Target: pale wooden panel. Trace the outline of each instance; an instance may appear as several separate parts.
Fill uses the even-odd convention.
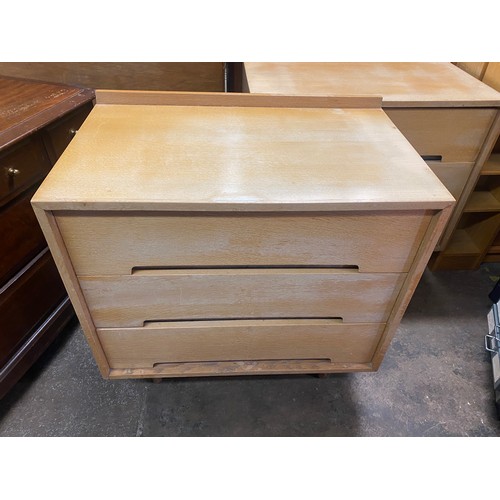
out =
[[[371,210],[383,207],[389,209],[424,208],[441,208],[453,203],[453,199],[381,109],[329,109],[180,106],[96,105],[35,196],[33,202],[43,209],[182,210],[250,211],[345,210]]]
[[[426,162],[436,175],[454,197],[457,200],[459,200],[466,184],[472,172],[475,163],[450,163],[434,161]],[[442,250],[442,238],[436,247],[436,251]]]
[[[205,91],[224,91],[224,68],[222,62],[0,62],[0,74],[10,76],[64,83],[93,88],[110,89],[166,90]]]
[[[40,210],[35,207],[34,211],[48,244],[50,250],[70,299],[82,327],[84,333],[93,355],[98,365],[101,375],[106,379],[109,374],[109,365],[97,335],[93,320],[89,311],[81,290],[79,282],[75,274],[74,269],[63,242],[58,228],[52,213]]]
[[[367,274],[324,269],[258,269],[244,270],[225,269],[221,270],[196,270],[166,271],[161,275],[80,277],[80,283],[96,327],[123,327],[142,326],[146,321],[163,320],[249,318],[310,318],[314,317],[341,318],[348,323],[373,323],[384,322],[389,315],[406,274]]]
[[[317,374],[369,371],[374,371],[372,363],[337,363],[326,360],[282,360],[278,361],[236,361],[214,362],[170,363],[158,364],[151,368],[121,369],[114,369],[110,370],[109,378],[114,379],[145,378],[178,377],[229,376],[256,375],[299,374]]]
[[[497,113],[496,109],[475,109],[465,108],[461,109],[386,109],[388,116],[401,131],[420,155],[441,155],[444,162],[474,162],[477,157],[489,130]]]
[[[483,77],[483,82],[492,87],[496,90],[500,92],[500,62],[489,62],[485,73]]]
[[[421,244],[401,289],[401,291],[391,312],[387,325],[372,361],[374,370],[378,369],[388,347],[397,330],[402,318],[433,252],[441,234],[449,219],[452,212],[452,207],[448,207],[443,210],[435,214],[431,221],[425,234],[422,239]]]
[[[481,80],[485,72],[489,62],[456,62],[456,66],[465,71],[479,80]]]
[[[384,107],[411,107],[496,106],[500,106],[500,95],[484,84],[450,63],[403,62],[397,63],[384,62],[362,63],[269,63],[250,62],[244,64],[246,79],[244,83],[251,93],[273,93],[291,95],[382,95]]]
[[[98,334],[112,368],[121,369],[151,368],[157,363],[202,362],[207,361],[286,360],[328,360],[333,362],[370,363],[376,345],[385,326],[384,324],[340,324],[334,321],[322,320],[256,320],[230,321],[196,322],[178,322],[159,324],[152,327],[119,329],[97,329]]]
[[[96,90],[96,104],[129,105],[212,106],[235,107],[251,107],[304,108],[380,108],[382,104],[382,98],[378,96],[284,96],[236,93],[224,93],[163,92]]]
[[[451,163],[432,161],[426,162],[436,175],[454,197],[455,199],[459,199],[466,183],[473,169],[474,163],[470,162],[466,163]]]
[[[474,165],[473,170],[465,186],[461,196],[458,200],[447,227],[443,233],[441,240],[441,245],[446,245],[452,236],[454,230],[457,225],[469,197],[474,189],[484,164],[489,158],[492,150],[500,134],[500,111],[496,113],[495,118],[482,147],[478,157]],[[435,270],[439,268],[436,262]]]
[[[329,266],[350,265],[359,266],[360,272],[407,272],[432,215],[423,211],[406,212],[350,213],[303,215],[257,214],[227,215],[197,215],[187,216],[129,213],[58,213],[57,222],[78,275],[129,275],[134,267],[209,266],[303,266],[320,265]]]

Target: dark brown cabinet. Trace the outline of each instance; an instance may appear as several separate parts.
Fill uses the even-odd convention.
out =
[[[91,89],[0,76],[0,398],[4,396],[56,337],[72,317],[74,313],[67,295],[30,204],[30,200],[40,183],[49,172],[91,110],[94,93]]]

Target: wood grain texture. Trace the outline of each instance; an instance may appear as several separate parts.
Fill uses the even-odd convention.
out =
[[[500,62],[489,62],[485,72],[483,76],[482,81],[494,89],[500,92]]]
[[[68,112],[87,102],[91,102],[94,97],[94,90],[50,83],[30,81],[14,78],[8,78],[0,75],[0,149],[12,144],[29,135]]]
[[[441,155],[444,162],[475,162],[489,130],[497,113],[497,109],[476,109],[466,108],[464,109],[386,109],[388,116],[401,131],[420,155]]]
[[[51,164],[42,142],[40,138],[35,136],[21,141],[14,146],[7,148],[0,152],[0,207],[5,205],[24,191],[43,179],[51,168]],[[14,169],[14,175],[9,174],[9,169]]]
[[[151,327],[123,329],[98,329],[98,334],[108,357],[112,369],[152,368],[156,363],[181,362],[275,360],[325,360],[343,363],[365,363],[371,360],[375,347],[385,325],[373,324],[340,324],[326,320],[247,320],[243,321],[193,322],[172,323]]]
[[[441,235],[448,221],[454,207],[450,206],[434,215],[422,240],[420,246],[397,299],[388,320],[386,328],[382,336],[373,358],[372,363],[374,370],[378,369],[393,338],[417,286]]]
[[[30,203],[30,198],[57,158],[56,154],[51,156],[43,140],[45,128],[62,120],[65,114],[87,107],[87,113],[92,108],[93,90],[40,82],[0,77],[0,299],[1,316],[0,325],[0,357],[2,364],[0,371],[0,398],[12,387],[61,331],[74,314],[53,260],[48,252],[44,238]]]
[[[34,211],[48,244],[60,275],[74,308],[101,374],[106,379],[109,375],[109,365],[103,351],[96,333],[95,327],[82,293],[70,259],[67,253],[66,248],[60,234],[53,213],[40,210],[34,207]]]
[[[465,71],[479,80],[482,80],[484,74],[488,65],[488,62],[456,62],[456,66]]]
[[[379,365],[415,288],[455,200],[381,109],[364,109],[100,104],[95,108],[33,200],[43,228],[50,236],[56,259],[104,377],[191,376],[195,374],[290,373],[371,370]],[[305,269],[311,266],[358,266],[360,272],[343,270]],[[375,323],[361,323],[365,314],[384,309]],[[357,324],[337,321],[336,304]],[[116,322],[128,325],[131,320],[147,326],[117,327]]]
[[[13,355],[0,370],[0,399],[2,399],[7,393],[21,378],[63,330],[74,316],[74,311],[67,295],[59,304],[50,311],[49,315],[22,344]]]
[[[24,195],[20,197],[0,212],[0,287],[46,247],[46,243],[30,203],[30,200],[36,188],[31,189]]]
[[[451,240],[454,231],[457,226],[466,204],[479,178],[483,166],[488,159],[499,136],[500,132],[500,112],[498,112],[495,117],[482,146],[470,176],[464,187],[462,194],[455,207],[455,209],[450,218],[447,226],[443,232],[441,240],[443,247],[446,252],[446,246]],[[439,269],[439,258],[434,264],[434,269]]]
[[[249,318],[300,318],[329,317],[342,318],[345,323],[380,323],[387,319],[406,275],[402,274],[368,274],[322,269],[225,269],[221,270],[189,270],[169,271],[160,275],[80,277],[80,284],[96,327],[125,327],[142,326],[146,321],[163,320]]]
[[[33,199],[37,206],[44,209],[147,210],[285,211],[290,210],[369,210],[376,209],[441,208],[455,201],[384,113],[378,109],[332,109],[250,108],[119,105],[97,105]]]
[[[473,162],[455,163],[451,162],[428,161],[427,164],[456,200],[459,199],[468,180],[471,174],[474,164]]]
[[[197,106],[246,107],[297,108],[341,108],[345,109],[358,108],[366,109],[375,108],[380,108],[382,104],[382,97],[373,95],[361,96],[352,96],[348,94],[340,96],[300,96],[266,95],[242,93],[209,93],[145,91],[136,91],[96,90],[96,103],[100,105],[142,105]]]
[[[410,266],[418,246],[432,216],[423,211],[396,212],[321,214],[248,214],[166,215],[151,213],[94,213],[88,212],[56,213],[57,223],[77,275],[129,275],[134,267],[259,266],[304,266],[321,265],[325,266],[354,265],[362,272],[406,272]]]
[[[46,248],[29,264],[0,289],[0,316],[1,320],[0,351],[0,367],[4,366],[15,351],[34,330],[41,321],[50,314],[51,310],[65,298],[65,291],[49,252]]]
[[[42,135],[46,149],[53,164],[58,160],[78,131],[79,128],[86,118],[92,109],[93,105],[89,102],[63,118],[44,128]]]
[[[0,74],[94,88],[153,90],[217,91],[224,91],[224,68],[222,62],[9,62],[1,62],[0,67]]]
[[[336,373],[365,371],[374,371],[371,363],[337,363],[326,360],[291,360],[269,361],[252,361],[203,362],[181,363],[169,363],[159,364],[151,368],[138,368],[114,369],[110,370],[109,379],[147,378],[180,377],[229,376],[258,375],[267,375],[329,373]]]
[[[272,93],[292,95],[381,95],[383,99],[383,107],[425,107],[500,106],[500,95],[484,84],[450,63],[427,63],[423,62],[403,63],[271,63],[245,62],[244,66],[249,93]]]

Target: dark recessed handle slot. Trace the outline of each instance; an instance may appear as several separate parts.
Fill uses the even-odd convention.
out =
[[[297,323],[303,323],[308,324],[312,322],[316,324],[340,324],[344,322],[342,317],[303,317],[253,317],[211,318],[169,319],[161,319],[147,320],[143,322],[143,327],[160,327],[164,324],[170,325],[173,323],[208,323],[212,322],[214,323],[247,321],[250,323],[261,322],[265,321],[278,323],[285,321],[291,321]]]
[[[270,364],[278,363],[295,364],[299,364],[304,362],[311,363],[316,363],[322,365],[329,365],[334,361],[330,358],[298,358],[294,359],[266,359],[244,360],[231,360],[211,361],[167,362],[158,362],[153,364],[153,368],[169,367],[170,366],[187,365],[214,364],[220,365],[237,363],[240,364],[250,364],[252,365],[261,363]]]
[[[205,270],[209,271],[220,270],[284,270],[303,269],[334,270],[359,271],[359,265],[271,265],[263,266],[253,265],[219,266],[213,265],[215,266],[134,266],[131,270],[131,274],[148,274],[159,271],[159,272],[178,271],[201,271]]]
[[[425,161],[442,161],[442,155],[421,155],[422,159]]]

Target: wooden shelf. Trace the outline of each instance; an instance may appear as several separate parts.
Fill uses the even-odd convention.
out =
[[[489,253],[483,258],[482,262],[489,263],[496,263],[500,262],[500,253],[496,254],[497,253]]]
[[[457,229],[454,233],[444,253],[448,256],[452,256],[477,255],[481,254],[481,250],[476,244],[470,236],[466,229]]]
[[[463,211],[467,213],[476,212],[500,212],[500,201],[489,191],[476,191],[471,193],[470,197]]]
[[[481,172],[481,175],[500,175],[500,154],[492,154],[488,160],[485,163]]]

